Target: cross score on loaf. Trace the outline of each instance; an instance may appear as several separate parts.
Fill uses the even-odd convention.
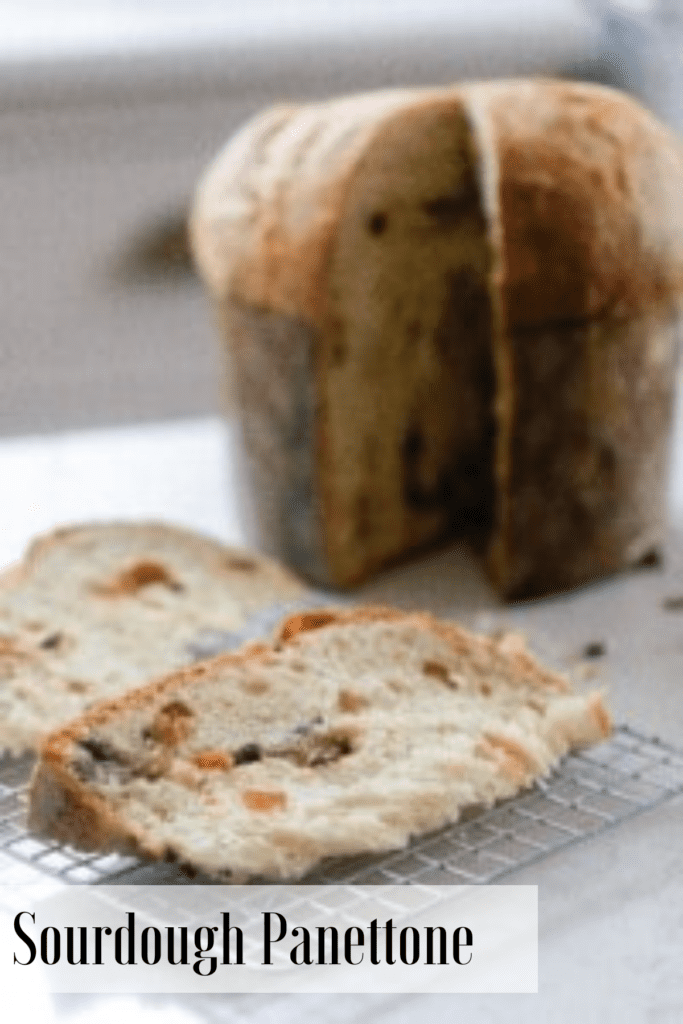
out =
[[[683,159],[678,142],[639,105],[613,89],[551,80],[511,80],[426,90],[394,90],[270,110],[246,126],[218,157],[199,185],[192,220],[193,247],[199,267],[217,301],[232,360],[241,412],[246,474],[262,544],[314,578],[345,585],[423,545],[463,532],[478,541],[494,584],[506,597],[528,596],[577,585],[639,560],[662,539],[668,449],[683,291]]]

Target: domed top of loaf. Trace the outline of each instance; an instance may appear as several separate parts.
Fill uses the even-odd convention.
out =
[[[487,193],[489,224],[499,256],[496,276],[509,326],[519,328],[633,314],[683,292],[683,150],[676,137],[635,101],[610,87],[548,79],[511,79],[434,89],[386,90],[306,105],[272,108],[249,123],[225,146],[200,183],[190,226],[197,265],[214,294],[318,323],[326,308],[325,283],[338,225],[345,215],[345,197],[350,179],[362,173],[364,154],[378,132],[410,122],[415,107],[453,105],[469,120],[480,161],[481,188]]]

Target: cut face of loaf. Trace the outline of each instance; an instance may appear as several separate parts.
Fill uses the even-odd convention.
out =
[[[81,718],[47,739],[32,783],[30,821],[32,830],[87,849],[126,851],[157,859],[177,860],[215,876],[238,881],[256,877],[282,879],[299,878],[326,858],[401,848],[411,836],[457,821],[462,808],[511,796],[545,773],[571,748],[600,741],[610,732],[610,720],[598,694],[575,695],[564,678],[538,665],[515,636],[491,641],[425,615],[370,608],[346,612],[326,610],[299,614],[284,622],[274,649],[263,645],[192,667],[114,701],[94,706]]]
[[[252,616],[278,605],[272,626],[288,607],[299,605],[305,590],[288,572],[269,560],[232,548],[181,529],[155,523],[139,524],[112,523],[62,529],[34,543],[22,563],[5,576],[0,591],[0,749],[17,753],[35,746],[41,735],[82,712],[88,705],[227,647],[240,645],[239,633]]]
[[[492,580],[505,595],[520,596],[575,585],[637,560],[661,539],[668,444],[683,289],[683,162],[675,140],[634,102],[609,89],[561,82],[519,80],[436,90],[397,90],[268,112],[244,129],[219,157],[199,187],[192,224],[195,255],[221,310],[240,399],[246,474],[253,496],[261,543],[313,577],[345,585],[437,538],[463,533],[483,544]]]

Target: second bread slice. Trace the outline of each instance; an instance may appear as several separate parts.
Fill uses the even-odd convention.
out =
[[[189,668],[117,700],[101,704],[46,741],[32,787],[30,825],[36,831],[86,849],[127,851],[153,858],[177,860],[219,877],[240,881],[255,877],[282,879],[301,877],[325,858],[389,850],[403,846],[413,836],[458,820],[462,808],[511,796],[547,772],[571,748],[599,741],[610,732],[610,720],[598,694],[575,695],[564,678],[540,666],[513,637],[498,641],[474,635],[426,615],[370,608],[302,613],[285,621],[275,647],[260,645]]]
[[[35,746],[41,734],[78,715],[92,702],[115,695],[228,646],[239,646],[241,632],[250,618],[274,607],[273,626],[289,607],[300,604],[305,591],[291,574],[268,559],[223,545],[193,532],[163,524],[118,522],[64,528],[34,542],[22,563],[3,577],[0,587],[0,747],[17,753]]]

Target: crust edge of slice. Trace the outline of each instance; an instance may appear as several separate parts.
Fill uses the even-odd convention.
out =
[[[127,820],[107,799],[77,777],[71,766],[75,744],[91,727],[105,723],[120,712],[152,704],[168,690],[198,686],[213,669],[259,662],[266,664],[273,654],[314,630],[334,625],[380,622],[413,622],[455,645],[474,636],[454,624],[441,621],[426,613],[411,613],[383,607],[366,607],[352,610],[318,609],[292,615],[282,622],[274,647],[256,643],[235,654],[226,654],[178,671],[114,699],[100,702],[65,727],[45,737],[31,783],[29,823],[30,831],[91,852],[132,854],[148,860],[177,861],[213,875],[246,882],[250,876],[228,862],[219,869],[200,856],[190,856],[157,839],[151,832]],[[612,721],[598,690],[582,695],[573,694],[567,682],[557,673],[546,671],[547,686],[568,699],[564,714],[551,716],[546,737],[553,754],[552,765],[570,750],[597,743],[611,735]],[[547,771],[534,771],[512,747],[495,735],[488,738],[491,759],[501,777],[502,786],[495,800],[525,789]],[[325,858],[316,857],[302,868],[300,878]],[[520,652],[528,665],[545,672],[530,655]],[[489,638],[475,637],[484,644],[497,643]],[[416,833],[407,828],[404,844]],[[460,809],[447,819],[453,823],[459,816]],[[445,821],[433,824],[434,829],[443,826]],[[282,874],[282,881],[293,876]],[[394,845],[385,850],[400,848]]]

